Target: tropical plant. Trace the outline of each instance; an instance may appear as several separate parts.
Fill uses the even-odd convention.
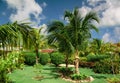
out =
[[[25,59],[24,63],[27,65],[33,66],[35,64],[36,60],[36,54],[33,52],[23,52],[22,55],[23,55]]]
[[[99,20],[97,14],[94,12],[89,12],[85,17],[81,17],[79,11],[78,7],[77,9],[76,7],[73,12],[67,11],[65,11],[64,19],[65,18],[66,20],[66,17],[69,21],[69,22],[65,27],[63,23],[59,22],[58,22],[54,24],[54,21],[52,25],[55,25],[53,26],[50,25],[48,28],[49,36],[48,34],[48,39],[50,42],[51,43],[55,43],[57,41],[59,45],[65,45],[63,46],[65,47],[63,48],[62,48],[65,53],[69,54],[69,52],[72,53],[74,53],[75,61],[75,71],[78,75],[79,73],[79,52],[82,48],[85,42],[88,41],[89,38],[91,38],[91,33],[90,33],[92,29],[98,32],[98,30],[94,24],[93,21],[99,22]],[[60,46],[62,47],[64,47],[62,46]],[[69,51],[66,51],[67,50]]]
[[[24,60],[20,53],[13,52],[6,55],[8,56],[4,58],[2,57],[0,57],[0,83],[8,83],[9,82],[9,78],[8,78],[7,74],[12,72],[14,69],[22,67],[20,66],[23,65]]]
[[[113,78],[107,78],[108,83],[120,83],[120,78],[116,77],[111,77]]]
[[[50,55],[46,53],[41,53],[40,56],[40,61],[39,59],[40,64],[45,65],[50,62]]]
[[[59,66],[60,63],[61,65],[64,61],[64,55],[60,54],[62,53],[55,52],[57,53],[52,53],[50,57],[51,58],[51,62],[54,64],[56,65],[54,66]]]
[[[69,76],[73,74],[73,69],[71,68],[65,68],[63,67],[59,69],[59,73],[61,73],[63,77],[67,77],[65,78],[69,77],[71,77]]]
[[[91,33],[90,33],[92,29],[98,32],[98,30],[96,26],[94,25],[93,21],[99,22],[99,20],[97,14],[94,12],[89,12],[85,17],[81,17],[80,14],[79,9],[77,8],[75,8],[73,12],[67,11],[65,13],[65,18],[68,18],[69,22],[68,24],[70,28],[69,29],[68,31],[70,32],[69,39],[71,39],[72,48],[73,46],[75,51],[74,50],[75,55],[74,53],[75,57],[75,71],[78,75],[79,73],[79,68],[78,70],[79,66],[79,50],[83,49],[81,48],[86,41],[88,41],[89,38],[91,38]]]
[[[0,42],[2,46],[3,50],[3,55],[5,55],[5,52],[10,51],[12,51],[14,48],[15,46],[18,50],[18,46],[20,50],[20,47],[25,47],[30,48],[27,46],[30,46],[30,43],[28,43],[29,33],[32,28],[26,23],[22,23],[14,22],[15,23],[10,23],[1,25],[0,28],[0,36],[1,34],[0,38]]]
[[[39,48],[44,48],[45,43],[44,38],[44,36],[40,34],[42,29],[42,27],[37,29],[35,28],[33,28],[30,33],[31,35],[30,34],[30,39],[32,46],[31,44],[32,50],[33,48],[36,54],[36,64],[38,64],[39,58]]]
[[[70,46],[72,46],[69,40],[69,36],[67,32],[67,29],[70,27],[65,26],[62,22],[58,21],[54,21],[48,25],[48,30],[47,28],[48,34],[48,38],[47,36],[48,40],[48,44],[53,46],[54,44],[54,47],[58,47],[58,50],[64,54],[65,56],[66,69],[68,66],[68,60],[71,55],[73,51],[74,50],[69,48],[73,48]]]

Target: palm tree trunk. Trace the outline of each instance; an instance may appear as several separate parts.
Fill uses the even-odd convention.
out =
[[[66,54],[65,64],[66,62],[66,69],[68,69],[68,56]]]
[[[38,64],[39,56],[38,52],[38,48],[36,48],[36,64]]]
[[[79,74],[79,55],[78,50],[76,50],[75,55],[75,73],[78,74]]]

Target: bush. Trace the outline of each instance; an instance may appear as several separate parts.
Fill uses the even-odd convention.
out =
[[[60,68],[59,71],[59,73],[61,73],[63,77],[67,77],[71,75],[72,73],[73,75],[73,71],[72,68]]]
[[[8,56],[3,59],[4,58],[0,57],[0,83],[8,83],[9,81],[9,79],[7,75],[8,73],[13,71],[15,69],[19,67],[22,67],[20,66],[24,63],[22,63],[23,59],[20,53],[17,53],[14,52],[10,53],[7,55]]]
[[[71,79],[74,80],[83,80],[89,77],[83,74],[73,74],[72,76],[71,74]]]
[[[93,67],[94,72],[99,73],[103,73],[114,74],[112,73],[117,74],[118,74],[120,69],[120,67],[119,62],[111,62],[111,60],[109,59],[104,59],[106,60],[101,60],[101,61],[96,63],[94,69]]]
[[[35,64],[36,60],[36,54],[32,52],[24,52],[23,54],[25,58],[25,64],[28,65],[33,66]]]
[[[80,67],[85,67],[92,68],[96,65],[95,64],[94,62],[90,62],[80,61],[79,64]]]
[[[97,62],[104,59],[109,58],[109,55],[88,55],[87,57],[87,61],[90,62]]]
[[[107,79],[108,83],[120,83],[120,78],[114,77],[113,78],[109,78]]]
[[[41,55],[40,53],[40,58],[39,62],[43,65],[46,65],[49,61],[50,63],[50,55],[46,53],[42,53]]]
[[[60,54],[62,53],[55,52],[57,53],[52,53],[50,57],[51,58],[51,62],[54,64],[56,65],[54,66],[58,66],[58,65],[63,63],[64,61],[64,55]]]

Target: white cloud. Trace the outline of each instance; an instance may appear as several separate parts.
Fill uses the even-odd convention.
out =
[[[106,0],[88,0],[86,1],[90,4],[88,5],[95,6],[99,3],[99,2],[104,1]]]
[[[79,8],[79,14],[83,17],[89,12],[92,10],[92,9],[86,6],[82,6],[84,7]]]
[[[36,2],[34,1],[36,0],[6,0],[6,2],[8,5],[8,7],[13,9],[17,12],[11,14],[10,17],[10,19],[12,22],[18,20],[16,21],[21,21],[25,19],[29,19],[30,21],[31,22],[36,22],[36,24],[39,24],[42,18],[43,20],[43,17],[41,16],[40,18],[40,15],[42,15],[42,11],[42,7]],[[34,21],[33,20],[32,18],[34,18]],[[45,2],[44,5],[46,5]]]
[[[106,42],[113,42],[112,38],[111,40],[111,35],[109,33],[105,33],[102,38],[103,41]]]
[[[105,42],[109,42],[110,34],[106,33],[102,36],[104,37],[101,39]]]
[[[90,6],[85,6],[84,4],[82,8],[79,9],[83,11],[82,12],[84,11],[85,13],[91,11],[89,10],[93,10],[97,12],[98,12],[101,18],[101,21],[99,26],[113,26],[120,25],[120,18],[119,20],[120,16],[120,0],[87,0],[87,4]]]
[[[45,24],[43,24],[38,27],[42,28],[41,33],[43,35],[47,35],[46,28],[47,30],[47,25]]]
[[[103,41],[108,42],[119,42],[120,40],[120,27],[115,27],[112,32],[111,30],[109,33],[105,33],[102,38]]]

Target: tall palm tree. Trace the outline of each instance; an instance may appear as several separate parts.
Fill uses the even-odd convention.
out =
[[[69,38],[70,37],[73,48],[74,46],[75,52],[74,51],[75,55],[75,71],[78,75],[79,73],[79,51],[81,48],[83,43],[90,38],[91,38],[91,33],[90,33],[92,29],[98,32],[98,30],[96,26],[94,25],[93,21],[99,22],[99,19],[96,13],[94,12],[89,12],[85,17],[81,17],[80,14],[79,9],[77,8],[75,8],[73,12],[67,11],[66,10],[64,17],[65,15],[65,19],[66,17],[69,21],[68,26],[69,24],[70,29],[69,30],[70,34]]]
[[[28,41],[27,43],[28,39],[29,33],[31,30],[32,29],[28,24],[24,23],[20,23],[14,22],[15,23],[10,23],[4,24],[0,26],[0,40],[2,44],[3,50],[3,56],[6,49],[4,48],[10,47],[8,48],[12,47],[16,47],[20,45],[20,44],[16,43],[18,42],[21,43],[19,42],[23,41],[22,46],[28,46]]]
[[[73,48],[69,39],[68,31],[67,31],[69,27],[65,25],[63,25],[65,24],[59,21],[54,21],[48,25],[48,30],[47,28],[48,36],[48,43],[49,45],[56,44],[58,48],[58,50],[64,54],[65,56],[66,69],[67,67],[68,69],[68,60],[70,56],[73,52],[73,49],[71,48]]]
[[[97,14],[94,12],[89,12],[85,17],[81,17],[79,11],[78,7],[77,9],[76,7],[73,12],[67,11],[65,11],[64,19],[65,18],[67,18],[69,21],[69,23],[65,25],[62,22],[58,21],[51,23],[48,27],[48,35],[49,33],[48,37],[49,43],[53,43],[58,42],[59,46],[60,46],[59,48],[63,47],[62,48],[62,52],[63,51],[69,54],[69,52],[72,53],[74,52],[75,62],[75,70],[76,74],[79,74],[79,52],[82,48],[86,41],[90,39],[88,38],[91,38],[91,29],[92,29],[98,32],[98,30],[96,26],[94,25],[93,21],[99,22],[99,20]]]
[[[45,43],[44,38],[44,37],[45,36],[41,35],[41,31],[43,27],[39,27],[41,28],[33,28],[30,33],[31,35],[30,34],[30,39],[32,46],[33,49],[35,49],[36,57],[36,64],[38,64],[39,58],[39,48],[41,48],[45,46],[43,44]]]

